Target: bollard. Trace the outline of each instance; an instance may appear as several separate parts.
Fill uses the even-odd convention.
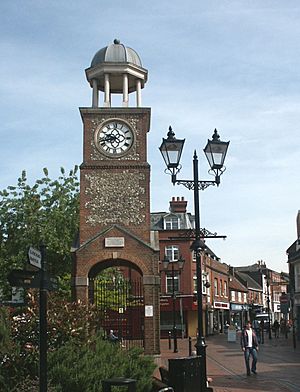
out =
[[[191,337],[188,338],[189,350],[189,356],[192,356],[192,341]]]
[[[168,334],[169,349],[170,351],[171,349],[171,331],[169,331]]]

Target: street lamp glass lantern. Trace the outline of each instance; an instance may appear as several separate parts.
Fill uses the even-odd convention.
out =
[[[224,142],[219,140],[220,136],[215,128],[212,138],[212,140],[208,140],[206,147],[204,148],[204,152],[206,156],[210,166],[212,170],[221,170],[223,167],[228,148],[229,144],[229,142]]]
[[[172,130],[171,126],[170,125],[169,130],[169,131],[167,135],[167,139],[163,138],[162,144],[159,148],[164,160],[167,167],[174,175],[174,171],[178,168],[180,161],[185,139],[177,139],[175,138],[175,134]]]
[[[170,263],[169,259],[165,257],[162,261],[164,271],[165,270],[169,269],[168,268],[169,263]]]
[[[181,255],[177,261],[179,270],[182,270],[184,266],[185,261],[186,260],[182,258],[182,257]]]

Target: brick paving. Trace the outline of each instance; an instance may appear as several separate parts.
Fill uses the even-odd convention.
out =
[[[300,392],[300,343],[298,340],[296,349],[293,348],[291,337],[287,339],[283,338],[270,340],[266,338],[264,344],[260,345],[257,369],[258,373],[257,375],[246,376],[244,360],[243,354],[240,348],[239,342],[227,342],[227,335],[221,334],[207,338],[207,374],[212,380],[209,386],[213,387],[214,392],[260,392],[264,391],[271,392]],[[178,339],[178,353],[173,353],[169,348],[168,340],[161,340],[161,355],[157,360],[158,365],[168,366],[168,358],[175,358],[188,356],[189,351],[187,339]],[[195,339],[192,342],[192,349],[194,350]],[[158,369],[154,375],[159,377]]]

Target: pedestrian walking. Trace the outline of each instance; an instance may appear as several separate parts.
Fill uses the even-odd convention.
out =
[[[280,325],[278,321],[279,320],[275,320],[273,324],[273,327],[275,338],[279,338],[279,331]]]
[[[252,371],[253,374],[257,374],[256,367],[257,363],[258,341],[255,331],[252,329],[250,320],[248,321],[245,327],[242,332],[241,337],[241,347],[244,353],[245,362],[247,374],[247,376],[250,376]],[[250,357],[252,357],[251,372],[250,371]]]
[[[264,344],[264,328],[265,328],[264,324],[264,320],[262,318],[260,325],[260,334],[261,338],[260,343],[263,344]]]

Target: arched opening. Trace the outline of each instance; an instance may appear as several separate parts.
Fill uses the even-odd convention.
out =
[[[142,277],[142,272],[136,265],[126,260],[117,259],[111,259],[102,261],[93,266],[89,273],[89,301],[97,307],[101,315],[99,322],[99,326],[105,338],[109,333],[112,329],[125,347],[137,346],[144,347],[144,293]]]

